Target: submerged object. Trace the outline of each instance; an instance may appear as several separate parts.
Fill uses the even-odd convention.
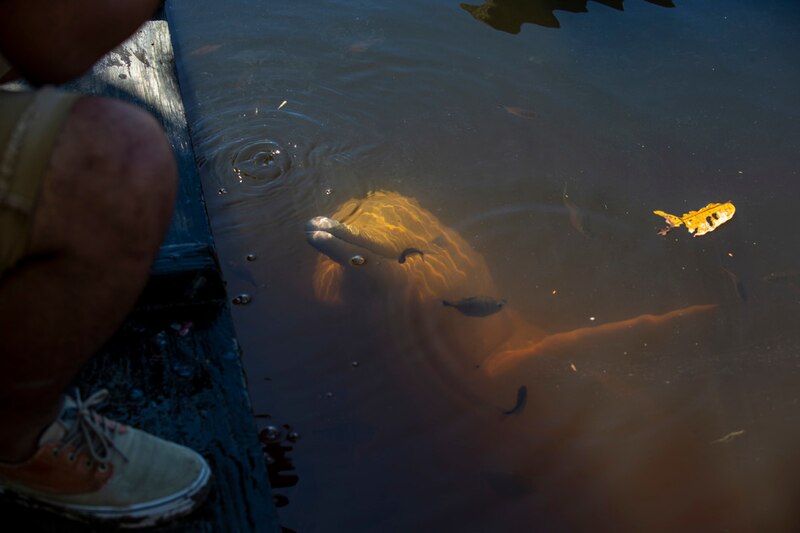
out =
[[[735,206],[730,202],[723,203],[711,203],[696,211],[691,211],[680,216],[673,215],[659,210],[654,210],[653,213],[664,218],[667,223],[667,227],[659,231],[659,234],[665,235],[673,228],[685,225],[689,233],[694,235],[695,237],[703,235],[712,231],[732,218],[735,212]]]
[[[483,317],[491,315],[503,309],[506,303],[506,299],[499,299],[488,296],[474,296],[455,301],[442,300],[442,304],[445,306],[453,307],[465,315],[475,317]]]
[[[517,397],[516,402],[513,408],[509,410],[504,412],[505,415],[513,415],[521,413],[525,406],[527,401],[527,389],[525,385],[520,386],[517,392]]]

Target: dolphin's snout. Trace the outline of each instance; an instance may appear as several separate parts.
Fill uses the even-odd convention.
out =
[[[328,230],[334,226],[336,221],[324,216],[318,216],[309,220],[305,225],[306,238],[309,244],[323,253],[327,253],[327,250],[330,246],[329,242],[336,238]]]
[[[359,257],[362,262],[356,264],[361,265],[365,260],[372,264],[372,260],[366,257],[370,254],[369,250],[363,248],[342,238],[342,234],[349,235],[345,231],[347,227],[335,220],[324,216],[318,216],[309,220],[304,227],[307,241],[310,245],[336,262],[345,266],[357,266],[353,261],[353,257]]]
[[[305,232],[322,231],[326,231],[336,227],[340,225],[339,221],[323,216],[318,216],[311,219],[306,223],[305,228]]]
[[[335,237],[327,231],[316,230],[314,231],[307,231],[307,240],[313,245],[323,244],[327,241],[334,239]]]

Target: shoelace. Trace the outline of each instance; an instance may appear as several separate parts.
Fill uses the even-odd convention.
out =
[[[92,409],[104,403],[110,392],[106,389],[102,389],[89,396],[86,400],[82,400],[80,392],[76,389],[74,399],[75,419],[62,439],[65,446],[73,445],[77,451],[85,446],[91,458],[99,464],[106,464],[110,462],[111,451],[115,451],[127,462],[127,457],[114,445],[114,437],[119,423],[109,420],[96,413]]]

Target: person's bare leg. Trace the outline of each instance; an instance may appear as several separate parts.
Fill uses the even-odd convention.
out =
[[[22,460],[34,452],[41,431],[57,416],[61,403],[61,394],[83,365],[113,333],[130,310],[147,279],[150,266],[169,223],[176,189],[176,169],[171,149],[158,123],[148,114],[132,106],[105,98],[82,97],[76,104],[60,134],[49,163],[35,215],[28,257],[0,278],[0,456],[0,461]]]

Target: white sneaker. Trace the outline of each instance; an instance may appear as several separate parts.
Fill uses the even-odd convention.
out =
[[[44,432],[39,442],[39,448],[31,459],[17,464],[0,463],[0,493],[8,493],[24,505],[52,511],[78,520],[107,523],[120,527],[148,527],[189,513],[199,507],[210,490],[212,477],[208,464],[199,454],[187,448],[108,419],[96,413],[92,408],[102,403],[108,395],[108,390],[101,390],[82,402],[78,393],[75,399],[67,397],[61,414]]]

